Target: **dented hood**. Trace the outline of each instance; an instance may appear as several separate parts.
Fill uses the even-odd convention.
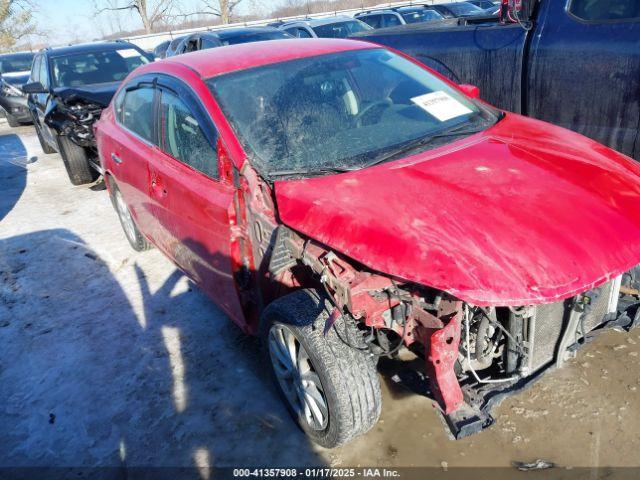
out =
[[[59,87],[54,90],[54,94],[66,103],[73,103],[79,100],[90,103],[93,103],[103,107],[107,107],[118,88],[121,82],[109,82],[107,83],[93,84],[74,87]]]
[[[446,291],[465,301],[479,305],[516,305],[546,303],[569,297],[603,283],[640,263],[640,169],[632,160],[582,136],[554,126],[509,113],[503,120],[484,132],[420,154],[355,172],[308,179],[276,182],[275,189],[279,212],[283,223],[374,270]]]

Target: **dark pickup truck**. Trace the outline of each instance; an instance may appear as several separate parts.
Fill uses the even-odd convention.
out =
[[[357,36],[396,49],[410,55],[456,82],[474,84],[480,87],[482,98],[501,108],[550,122],[579,132],[640,161],[640,0],[523,0],[519,16],[511,15],[503,21],[484,19],[460,19],[453,23],[445,22],[440,25],[418,24],[373,31]]]

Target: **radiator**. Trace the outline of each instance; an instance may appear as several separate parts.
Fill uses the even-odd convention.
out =
[[[528,337],[529,351],[528,366],[529,374],[534,372],[556,360],[558,346],[568,320],[571,301],[563,300],[555,303],[540,305],[535,308],[534,317],[530,321]],[[591,300],[591,304],[581,321],[586,334],[602,323],[606,314],[615,311],[617,297],[619,293],[620,277],[619,277],[587,293]]]

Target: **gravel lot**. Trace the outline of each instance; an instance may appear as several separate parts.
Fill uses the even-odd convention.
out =
[[[155,249],[138,255],[130,249],[104,190],[70,186],[58,155],[43,155],[32,127],[10,129],[2,122],[0,132],[0,466],[193,466],[266,465],[435,466],[443,469],[458,466],[509,466],[512,461],[544,458],[564,467],[640,466],[640,331],[625,334],[609,331],[582,350],[566,368],[551,373],[528,390],[505,401],[495,412],[497,424],[482,434],[456,442],[448,439],[430,400],[393,383],[391,373],[415,362],[410,359],[382,365],[384,398],[382,421],[367,435],[338,450],[326,451],[310,445],[289,419],[285,409],[264,378],[255,341],[245,336]]]

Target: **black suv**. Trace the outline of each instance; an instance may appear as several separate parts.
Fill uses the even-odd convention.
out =
[[[128,42],[114,41],[45,49],[37,53],[34,59],[28,83],[21,88],[28,96],[28,105],[42,149],[46,153],[60,152],[71,181],[74,185],[90,183],[98,178],[100,170],[93,132],[93,125],[99,118],[102,111],[109,103],[122,80],[135,68],[152,60],[151,56],[136,46]]]
[[[16,127],[23,123],[29,123],[31,120],[31,116],[27,107],[27,100],[25,94],[21,91],[21,87],[27,82],[34,55],[33,53],[16,53],[0,55],[0,106],[4,113],[11,127]]]
[[[242,43],[247,43],[271,40],[290,39],[292,36],[282,31],[272,27],[246,27],[225,29],[223,30],[198,32],[184,37],[173,52],[167,52],[168,56],[172,56],[195,51],[211,48]]]

